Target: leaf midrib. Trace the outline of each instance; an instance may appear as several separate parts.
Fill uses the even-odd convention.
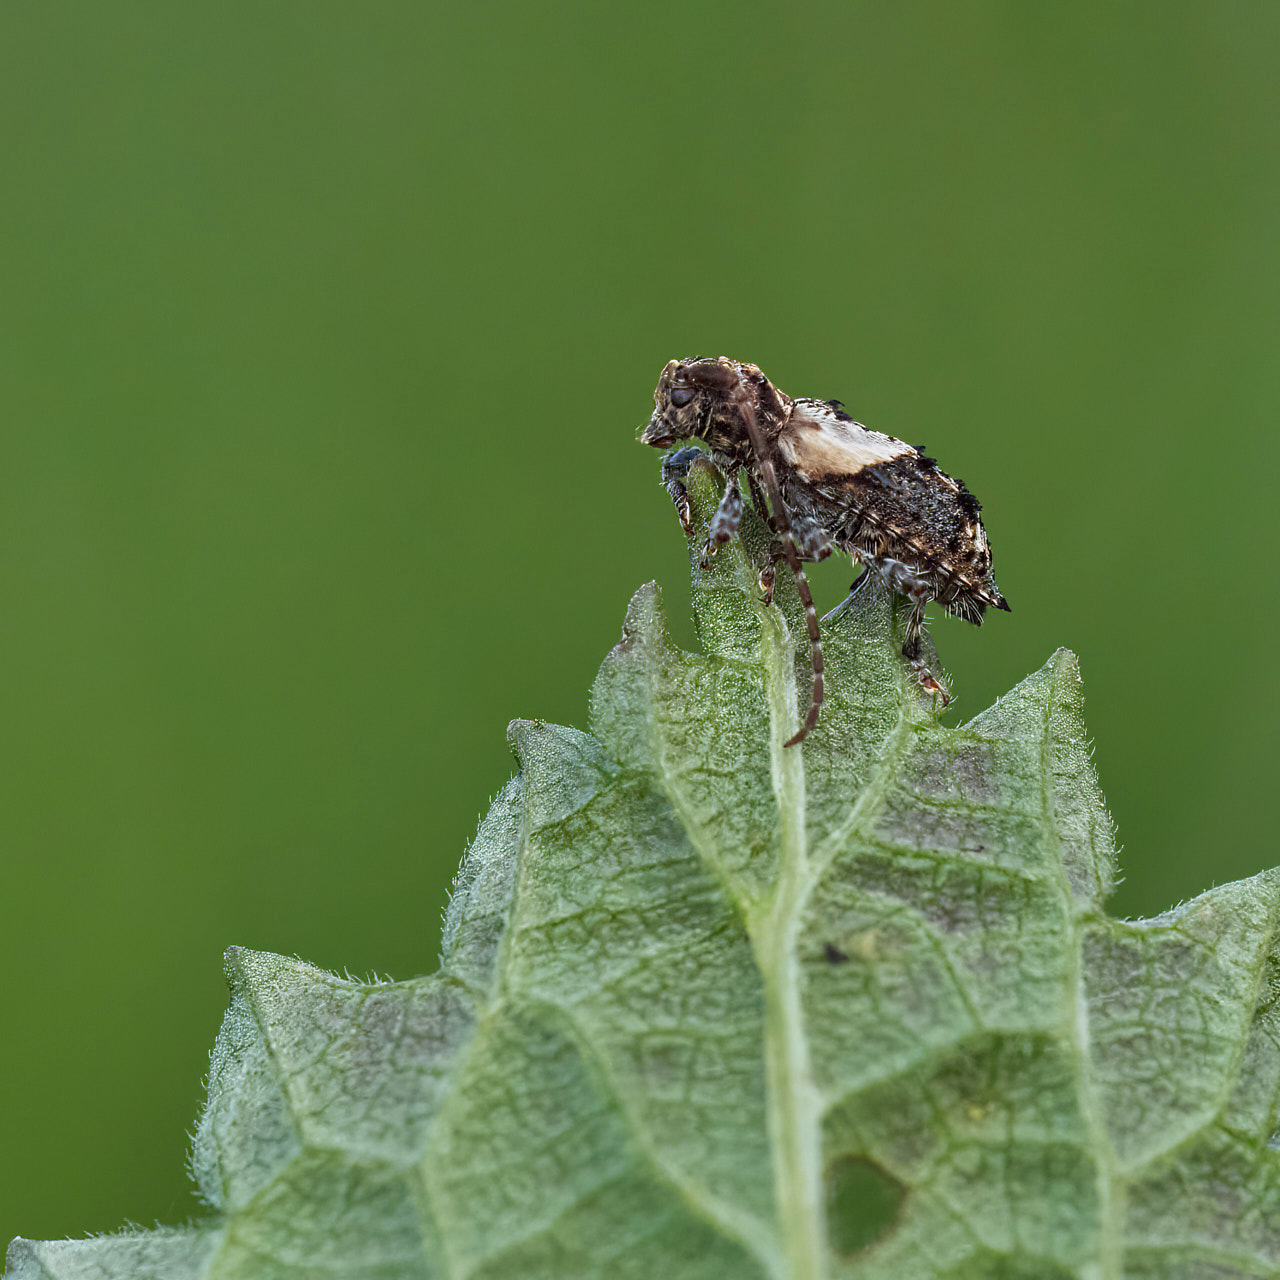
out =
[[[764,981],[767,1099],[770,1143],[774,1154],[775,1196],[790,1280],[823,1280],[826,1274],[826,1233],[822,1177],[821,1100],[814,1078],[805,1029],[796,938],[801,906],[813,882],[807,847],[806,784],[803,748],[784,746],[798,715],[793,647],[781,612],[757,606],[761,617],[761,644],[770,717],[770,750],[772,782],[779,813],[780,842],[777,879],[767,913],[756,917],[750,930],[753,950]]]

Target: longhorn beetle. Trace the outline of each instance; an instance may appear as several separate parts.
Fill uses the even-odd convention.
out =
[[[667,362],[654,392],[654,413],[639,439],[663,450],[680,440],[697,439],[707,446],[679,448],[663,459],[662,476],[687,535],[693,528],[685,479],[693,463],[709,459],[726,475],[725,492],[710,523],[706,554],[711,555],[737,534],[743,510],[740,483],[744,478],[753,502],[776,536],[759,579],[766,603],[771,603],[777,562],[787,561],[804,607],[812,657],[813,689],[805,722],[785,746],[798,745],[816,725],[823,699],[823,655],[818,619],[802,562],[817,562],[839,548],[864,567],[844,602],[822,620],[826,621],[850,606],[874,569],[888,588],[912,602],[901,653],[923,687],[947,704],[951,695],[921,655],[925,604],[936,599],[948,613],[980,626],[987,606],[1010,611],[992,575],[991,554],[976,498],[922,450],[855,422],[837,401],[790,397],[772,385],[757,366],[726,358],[694,357]]]

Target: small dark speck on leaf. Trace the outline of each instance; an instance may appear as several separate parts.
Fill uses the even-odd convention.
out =
[[[830,964],[835,965],[845,963],[849,960],[849,956],[834,944],[828,941],[824,947],[824,953],[826,961]]]

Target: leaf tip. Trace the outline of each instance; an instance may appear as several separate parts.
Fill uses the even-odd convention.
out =
[[[28,1264],[39,1265],[35,1250],[35,1242],[16,1236],[9,1244],[5,1257],[4,1276],[9,1280],[22,1280],[29,1275],[33,1277],[39,1273],[33,1270],[28,1270]]]
[[[667,642],[661,590],[656,582],[650,581],[635,591],[627,607],[620,638],[603,660],[591,695],[593,710],[601,695],[601,682],[609,683],[612,676],[634,666],[636,658],[649,652],[666,647]]]
[[[246,949],[240,945],[232,944],[225,948],[223,954],[223,970],[229,984],[233,990],[243,983],[243,954]]]
[[[508,724],[506,730],[507,741],[518,763],[528,754],[530,735],[545,727],[547,722],[539,719],[514,718]]]
[[[579,730],[539,720],[513,720],[508,727],[508,735],[519,762],[521,775],[525,779],[523,799],[525,820],[534,829],[560,819],[584,803],[615,770],[595,740]]]
[[[230,945],[223,952],[223,969],[233,995],[246,994],[256,989],[263,989],[271,982],[279,979],[282,971],[289,969],[296,971],[311,970],[319,971],[304,961],[288,958],[272,952],[260,951],[240,945]]]
[[[1064,646],[1060,646],[1051,655],[1046,665],[1055,673],[1074,677],[1078,682],[1081,678],[1080,666],[1078,657],[1074,651]]]
[[[646,638],[656,630],[662,630],[663,622],[662,593],[657,581],[649,581],[636,590],[628,605],[623,625],[622,637],[614,652],[628,648],[638,638]]]

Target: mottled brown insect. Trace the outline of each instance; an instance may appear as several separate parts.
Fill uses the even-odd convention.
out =
[[[948,703],[949,693],[921,656],[925,604],[936,599],[947,612],[979,625],[988,606],[1010,610],[992,575],[991,554],[977,500],[960,481],[944,473],[922,450],[855,422],[837,401],[790,397],[773,386],[757,366],[728,359],[696,357],[667,363],[654,393],[655,409],[640,441],[661,448],[695,438],[707,448],[683,447],[664,458],[662,474],[687,534],[692,528],[685,478],[694,462],[709,457],[727,478],[726,489],[709,527],[708,555],[736,535],[744,506],[740,484],[744,479],[756,507],[776,534],[760,584],[771,602],[776,562],[787,560],[805,610],[812,655],[813,687],[807,719],[786,745],[801,743],[817,722],[823,697],[822,644],[817,615],[801,562],[822,560],[837,548],[865,567],[846,600],[826,617],[831,618],[849,606],[874,569],[889,588],[912,602],[902,653],[924,687]]]

